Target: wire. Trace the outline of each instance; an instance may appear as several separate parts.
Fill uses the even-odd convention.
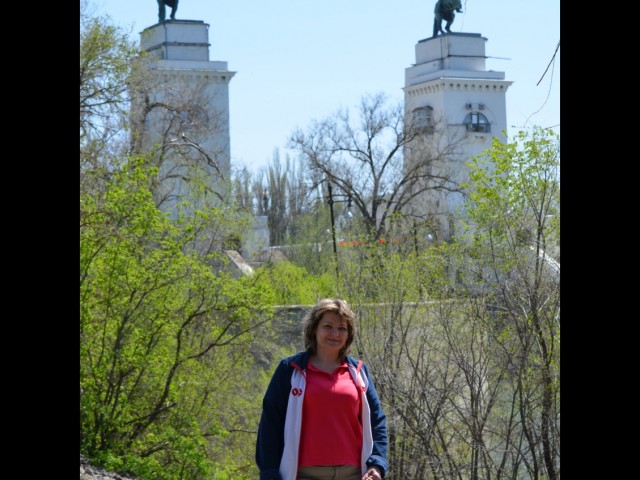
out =
[[[537,83],[538,86],[544,77],[547,71],[553,62],[559,49],[560,45],[560,40],[557,45],[556,49],[553,55],[551,60],[550,60],[549,64],[545,70],[545,71],[540,79]]]
[[[555,58],[557,53],[560,46],[560,41],[559,41],[555,51],[549,64],[545,70],[541,78],[536,85],[539,85],[551,65],[553,67],[551,71],[551,79],[549,85],[549,89],[546,97],[543,103],[540,108],[536,111],[529,115],[523,125],[526,126],[530,118],[542,110],[546,104],[550,96],[551,90],[553,83],[553,75],[555,68]]]

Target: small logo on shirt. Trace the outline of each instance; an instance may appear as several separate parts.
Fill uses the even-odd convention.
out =
[[[303,391],[302,389],[298,388],[293,388],[291,393],[295,396],[299,396],[302,395]]]

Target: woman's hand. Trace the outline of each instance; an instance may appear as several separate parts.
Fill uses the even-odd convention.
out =
[[[382,477],[380,471],[377,467],[373,466],[371,467],[370,467],[362,478],[362,480],[382,480]]]

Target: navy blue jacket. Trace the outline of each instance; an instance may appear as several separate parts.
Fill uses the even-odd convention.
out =
[[[263,407],[258,432],[256,447],[256,462],[260,470],[260,480],[296,480],[299,441],[302,416],[302,404],[306,388],[305,373],[310,351],[303,351],[281,360],[276,368],[263,399]],[[366,393],[362,403],[363,420],[362,473],[369,467],[374,466],[378,467],[384,477],[387,467],[387,437],[386,418],[369,372],[365,363],[347,355],[346,361],[353,378]]]

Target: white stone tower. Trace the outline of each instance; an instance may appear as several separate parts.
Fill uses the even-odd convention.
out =
[[[209,61],[208,23],[194,20],[170,20],[153,25],[140,33],[141,48],[150,54],[144,70],[146,75],[140,92],[133,97],[134,143],[140,151],[151,154],[159,168],[159,185],[155,193],[155,200],[162,209],[175,215],[178,202],[187,201],[193,209],[216,203],[217,195],[223,195],[230,173],[229,94],[229,84],[235,72],[228,71],[226,61]]]
[[[487,39],[476,33],[447,33],[442,35],[421,40],[415,45],[416,63],[405,70],[405,112],[407,121],[420,128],[422,142],[438,160],[433,163],[431,172],[450,178],[457,183],[468,181],[468,170],[465,164],[474,156],[490,147],[493,136],[505,142],[506,120],[506,91],[512,82],[504,80],[504,72],[485,70],[485,43]],[[413,206],[414,213],[432,225],[433,234],[438,241],[449,241],[455,233],[456,219],[461,213],[459,208],[463,200],[463,193],[434,189],[429,189],[418,198]],[[413,150],[405,150],[405,161],[408,166],[424,153],[424,149],[417,148]]]

